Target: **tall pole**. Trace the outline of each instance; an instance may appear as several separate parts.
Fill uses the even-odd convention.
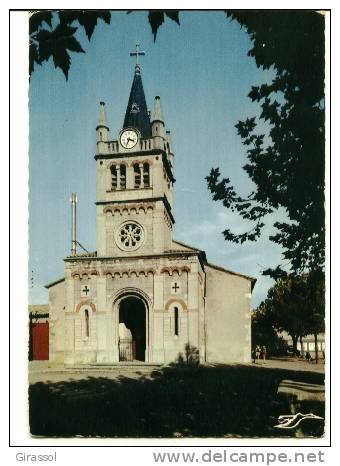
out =
[[[77,244],[76,237],[76,210],[77,198],[76,193],[71,193],[71,199],[70,197],[71,207],[71,255],[76,255],[76,248]]]

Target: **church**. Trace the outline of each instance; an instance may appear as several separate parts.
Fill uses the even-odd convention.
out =
[[[142,81],[139,56],[144,54],[136,46],[136,62],[133,80],[122,129],[113,139],[110,135],[104,102],[100,102],[99,119],[96,129],[97,149],[94,158],[96,166],[96,221],[97,243],[96,252],[87,253],[77,251],[75,208],[77,199],[73,192],[71,200],[74,209],[72,245],[71,255],[65,258],[65,276],[45,286],[49,292],[49,361],[73,366],[95,364],[166,364],[190,357],[201,363],[248,363],[251,358],[251,295],[256,279],[209,263],[204,251],[175,240],[173,236],[174,222],[173,195],[174,183],[174,155],[170,132],[166,130],[159,96],[155,96],[153,113],[148,112]]]

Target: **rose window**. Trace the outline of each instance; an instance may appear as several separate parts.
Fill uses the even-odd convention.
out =
[[[126,250],[134,250],[138,248],[142,245],[144,238],[144,232],[142,227],[138,223],[132,222],[126,222],[119,228],[116,234],[116,240],[117,244],[121,249]]]

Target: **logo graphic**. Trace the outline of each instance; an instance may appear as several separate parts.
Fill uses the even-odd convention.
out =
[[[312,413],[306,414],[298,413],[294,415],[279,415],[278,420],[279,424],[278,424],[274,426],[275,428],[284,429],[291,429],[295,428],[303,421],[307,419],[314,420],[322,420],[325,418],[315,415]]]

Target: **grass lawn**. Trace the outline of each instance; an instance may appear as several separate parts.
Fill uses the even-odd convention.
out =
[[[43,436],[70,437],[78,435],[89,437],[173,437],[264,437],[295,436],[294,432],[283,432],[273,428],[280,414],[291,414],[288,400],[277,396],[278,384],[284,379],[298,380],[302,382],[324,384],[324,375],[320,373],[295,371],[251,366],[231,366],[195,367],[181,366],[165,367],[138,378],[123,376],[114,379],[103,377],[84,376],[84,379],[53,383],[49,382],[38,382],[29,386],[29,410],[31,434]],[[299,411],[324,416],[324,403],[308,401],[297,407]],[[305,435],[322,436],[323,426],[315,422],[308,425],[306,420]]]

